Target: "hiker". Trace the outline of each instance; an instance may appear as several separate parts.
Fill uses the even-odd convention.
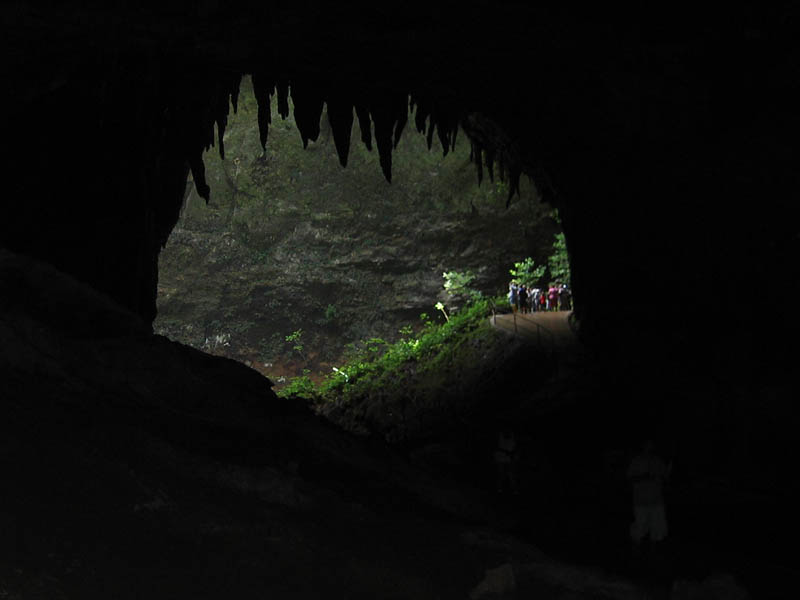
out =
[[[571,292],[566,284],[562,284],[559,290],[559,304],[560,310],[565,311],[571,310]]]
[[[548,291],[547,306],[548,311],[558,311],[558,290],[555,283],[551,285]]]
[[[655,452],[655,444],[651,439],[643,443],[642,452],[633,458],[627,471],[627,477],[632,486],[634,520],[630,527],[633,555],[636,560],[641,554],[641,546],[645,537],[649,538],[651,554],[656,550],[658,544],[666,538],[668,531],[663,494],[663,486],[670,474],[672,464],[667,465]]]
[[[547,309],[547,295],[544,290],[542,290],[539,297],[539,310],[542,311],[546,311]]]
[[[500,431],[498,436],[496,448],[494,452],[494,457],[497,474],[497,492],[500,493],[506,492],[517,493],[516,480],[513,472],[517,448],[516,440],[513,432],[508,425],[504,425]]]
[[[527,309],[528,292],[525,285],[521,285],[518,291],[519,304],[520,312],[524,314],[528,312]]]
[[[539,303],[541,290],[538,288],[533,288],[530,295],[530,300],[531,312],[535,312],[539,310]]]
[[[516,313],[518,308],[518,290],[517,286],[515,282],[511,282],[509,288],[509,292],[508,297],[513,313]]]

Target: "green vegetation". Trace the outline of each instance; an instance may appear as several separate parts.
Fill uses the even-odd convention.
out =
[[[528,257],[522,261],[514,263],[514,267],[509,270],[509,272],[515,281],[528,287],[534,287],[538,286],[545,273],[546,265],[535,266],[534,258]]]
[[[302,358],[304,358],[304,348],[302,342],[302,336],[303,332],[301,328],[293,332],[285,337],[285,341],[292,344],[292,351],[298,354]]]
[[[564,233],[558,233],[553,244],[553,254],[548,258],[548,263],[551,279],[555,281],[566,283],[571,286],[569,262]]]
[[[292,379],[289,385],[280,390],[279,394],[283,396],[296,396],[317,402],[344,401],[366,397],[379,388],[384,395],[395,389],[404,388],[404,393],[408,393],[410,385],[417,396],[424,395],[426,386],[431,386],[428,391],[432,392],[438,387],[432,383],[454,372],[459,355],[459,349],[472,337],[492,334],[485,318],[490,314],[489,300],[479,299],[466,306],[443,323],[437,324],[430,321],[426,314],[421,315],[422,327],[415,335],[410,325],[401,329],[401,338],[393,344],[379,338],[372,338],[364,342],[345,365],[334,369],[319,386],[314,386],[306,374]]]
[[[310,370],[304,368],[302,376],[292,378],[289,383],[281,390],[280,395],[284,397],[289,397],[293,396],[297,397],[308,398],[313,397],[316,387],[310,377],[309,378]]]
[[[320,137],[303,150],[292,113],[285,120],[278,116],[273,98],[272,119],[266,151],[260,147],[256,116],[257,110],[249,79],[243,80],[237,115],[231,113],[225,133],[226,159],[222,162],[215,148],[204,155],[207,179],[213,193],[207,205],[189,184],[181,218],[160,258],[157,331],[175,340],[247,363],[274,380],[300,375],[307,366],[314,381],[348,359],[342,349],[374,336],[393,342],[412,335],[397,332],[412,316],[426,309],[437,323],[464,309],[480,290],[485,296],[507,285],[506,266],[516,257],[530,255],[543,264],[550,254],[549,241],[559,228],[548,206],[537,201],[534,187],[523,179],[521,196],[506,210],[507,184],[496,179],[478,186],[467,137],[459,134],[456,146],[444,160],[438,147],[428,150],[425,137],[407,128],[393,155],[393,181],[390,186],[383,178],[375,149],[370,153],[360,142],[359,121],[354,121],[351,151],[346,170],[340,166],[326,114],[322,115]],[[443,264],[451,277],[442,295]],[[431,305],[439,298],[443,304],[441,317]],[[303,337],[286,340],[297,329]]]
[[[337,317],[338,313],[337,307],[333,304],[328,304],[325,310],[324,315],[324,322],[327,324],[331,324],[335,322]]]
[[[474,302],[482,297],[482,293],[470,286],[475,281],[476,276],[470,269],[463,271],[451,271],[443,273],[444,283],[444,289],[454,298],[458,300],[466,300]]]
[[[514,267],[509,270],[510,275],[519,283],[529,287],[542,287],[546,281],[565,283],[571,286],[569,262],[564,233],[556,233],[552,247],[553,253],[547,258],[547,265],[537,265],[532,257],[528,257],[522,261],[514,263]],[[546,273],[548,277],[545,281]]]

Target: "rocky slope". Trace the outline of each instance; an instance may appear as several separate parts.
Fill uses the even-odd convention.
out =
[[[182,217],[160,258],[158,332],[189,345],[242,360],[280,382],[282,376],[298,375],[307,366],[315,377],[339,362],[348,344],[376,336],[392,340],[401,326],[417,322],[420,312],[434,313],[436,300],[452,303],[442,290],[442,271],[470,269],[477,274],[476,287],[491,295],[503,289],[512,263],[530,255],[543,262],[549,254],[554,234],[559,230],[547,206],[538,201],[534,187],[523,180],[522,192],[506,210],[507,185],[497,179],[477,185],[468,142],[462,135],[445,158],[437,141],[427,153],[425,137],[407,130],[394,155],[392,184],[385,182],[375,154],[354,143],[347,169],[340,166],[325,115],[319,139],[304,150],[291,117],[284,121],[275,113],[265,153],[259,145],[255,103],[248,80],[244,82],[238,110],[225,132],[225,161],[212,149],[206,156],[212,199],[207,206],[189,186]],[[285,337],[301,329],[299,340],[287,343]]]
[[[543,511],[541,479],[533,479],[515,503],[487,494],[488,477],[474,472],[471,483],[420,468],[380,440],[354,437],[312,413],[305,405],[273,395],[269,381],[236,361],[208,355],[151,334],[145,321],[86,285],[44,263],[3,251],[0,255],[0,359],[0,407],[0,460],[8,493],[0,495],[0,593],[2,598],[294,598],[596,598],[629,599],[668,597],[668,584],[632,581],[604,561],[593,567],[575,566],[574,557],[587,541],[614,542],[596,534],[610,524],[561,500],[562,509]],[[699,583],[677,579],[672,587],[682,593],[669,598],[747,598],[734,578],[716,576]],[[558,555],[544,554],[535,544],[510,534],[511,530],[559,549]],[[430,466],[435,458],[432,447],[423,461]],[[623,519],[609,523],[623,531]],[[76,301],[84,310],[74,318]]]

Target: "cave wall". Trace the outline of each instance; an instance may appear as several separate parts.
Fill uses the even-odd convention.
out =
[[[513,184],[522,174],[533,178],[545,199],[560,208],[572,260],[575,299],[585,339],[603,360],[627,362],[642,381],[667,382],[658,406],[676,397],[694,403],[686,389],[700,376],[715,393],[755,398],[773,380],[789,381],[790,359],[778,344],[795,325],[797,233],[794,202],[772,190],[797,186],[788,125],[797,121],[787,99],[797,86],[791,68],[792,11],[778,7],[767,11],[627,13],[619,9],[565,15],[559,9],[501,3],[351,3],[335,6],[310,1],[302,3],[162,3],[158,5],[84,2],[67,10],[45,1],[4,9],[2,26],[7,70],[6,159],[7,202],[0,228],[0,246],[45,260],[90,284],[150,321],[154,318],[158,253],[177,219],[189,170],[201,196],[208,196],[200,155],[218,137],[243,72],[253,73],[260,102],[284,102],[290,86],[302,139],[315,139],[323,102],[328,103],[343,164],[350,143],[374,143],[386,178],[391,178],[391,146],[405,127],[448,142],[459,124],[471,139],[479,172],[502,174]],[[361,142],[336,133],[348,130],[353,107],[363,129]],[[405,98],[410,94],[424,120],[406,124]],[[769,325],[751,316],[755,308],[771,309]],[[268,121],[261,117],[262,141],[268,143]]]

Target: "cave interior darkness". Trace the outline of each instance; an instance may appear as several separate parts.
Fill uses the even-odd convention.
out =
[[[558,433],[573,437],[575,452],[590,455],[616,434],[633,443],[644,430],[672,443],[699,482],[726,481],[732,493],[753,493],[783,508],[798,497],[793,462],[797,421],[794,417],[796,342],[798,228],[793,198],[775,191],[796,189],[798,171],[790,160],[796,113],[789,100],[797,86],[792,64],[796,9],[706,11],[675,6],[632,12],[605,7],[579,12],[547,5],[481,1],[348,3],[300,2],[118,2],[18,2],[1,9],[6,90],[4,214],[0,224],[2,254],[2,399],[6,460],[14,462],[17,494],[0,506],[8,516],[28,505],[51,510],[30,472],[43,469],[41,456],[72,456],[86,439],[122,455],[153,437],[247,465],[304,452],[300,410],[274,398],[267,383],[235,367],[152,338],[159,254],[178,218],[189,172],[203,197],[215,193],[204,185],[202,151],[220,143],[229,107],[235,103],[242,74],[251,74],[259,104],[285,103],[289,87],[302,140],[316,140],[323,103],[327,106],[343,165],[350,143],[374,143],[386,178],[391,179],[391,147],[399,133],[437,135],[445,146],[458,127],[472,141],[479,173],[503,171],[513,188],[521,175],[532,178],[546,201],[559,209],[568,241],[580,332],[597,370],[607,374],[601,397],[608,409],[577,407],[592,415],[592,434],[561,418]],[[167,408],[144,401],[168,390],[182,373],[196,393]],[[347,140],[353,120],[372,124],[374,140]],[[273,436],[267,446],[247,422],[267,422]],[[230,404],[208,401],[204,388],[215,388]],[[407,97],[415,103],[418,122],[407,123]],[[794,525],[789,517],[772,535],[790,535]],[[259,115],[263,143],[268,143],[269,122]],[[321,471],[331,456],[307,459]],[[744,509],[738,519],[757,521],[759,515]],[[126,357],[102,374],[111,356]],[[624,293],[609,295],[609,281]],[[148,366],[147,352],[162,361]]]

